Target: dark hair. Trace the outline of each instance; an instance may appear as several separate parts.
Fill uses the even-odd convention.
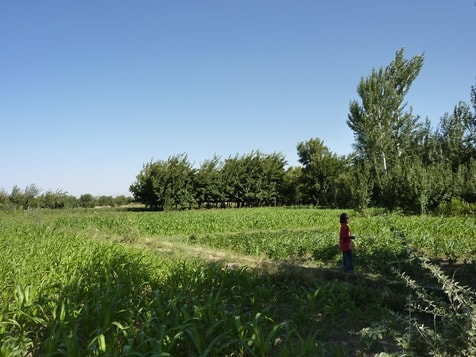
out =
[[[342,213],[340,216],[340,223],[345,223],[346,221],[349,217],[350,216],[346,213]]]

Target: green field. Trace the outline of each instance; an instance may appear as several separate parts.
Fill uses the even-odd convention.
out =
[[[356,237],[355,262],[358,274],[350,276],[340,272],[341,257],[338,248],[339,210],[273,208],[249,208],[175,212],[146,212],[108,209],[42,210],[0,212],[0,328],[1,356],[320,356],[429,355],[450,356],[476,354],[475,274],[476,270],[476,223],[474,217],[407,216],[375,213],[363,216],[351,211],[351,230]]]

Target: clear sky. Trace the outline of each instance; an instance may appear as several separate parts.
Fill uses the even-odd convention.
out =
[[[406,99],[414,114],[429,118],[435,128],[444,114],[452,111],[459,101],[470,103],[470,87],[476,84],[476,0],[362,0],[358,1],[272,0],[0,0],[0,188],[10,193],[14,185],[23,189],[33,183],[42,190],[60,190],[76,196],[86,193],[94,195],[130,195],[129,188],[145,163],[185,153],[195,167],[216,155],[222,159],[259,150],[264,154],[283,153],[290,165],[298,166],[296,144],[318,137],[334,154],[343,155],[352,152],[353,134],[346,124],[351,100],[359,99],[356,89],[361,78],[369,75],[373,68],[386,67],[403,46],[406,59],[424,53],[424,64]]]

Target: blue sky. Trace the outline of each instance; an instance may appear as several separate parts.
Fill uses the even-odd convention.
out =
[[[21,188],[34,184],[44,191],[62,190],[72,195],[130,195],[129,188],[145,163],[185,153],[191,163],[197,166],[216,155],[223,159],[256,151],[284,154],[290,165],[298,165],[296,145],[317,137],[335,154],[344,155],[352,152],[353,134],[346,124],[350,100],[359,99],[356,89],[361,77],[367,77],[374,68],[386,67],[403,46],[406,59],[424,52],[425,62],[406,99],[414,114],[429,118],[436,127],[444,114],[452,111],[459,101],[470,103],[470,87],[476,84],[476,6],[474,0],[365,0],[357,1],[163,0],[69,0],[1,0],[0,5],[0,187],[9,193],[15,185]]]

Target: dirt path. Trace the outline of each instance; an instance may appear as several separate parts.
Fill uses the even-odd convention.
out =
[[[290,278],[294,280],[298,280],[304,284],[314,284],[318,281],[325,282],[341,279],[352,281],[359,280],[359,276],[349,276],[336,267],[320,267],[310,258],[299,260],[301,261],[289,260],[275,261],[258,257],[247,256],[238,254],[228,250],[223,250],[180,242],[175,241],[173,242],[165,238],[161,239],[149,237],[147,238],[142,238],[129,245],[141,249],[145,248],[159,255],[163,255],[177,259],[197,259],[209,262],[223,263],[223,266],[228,269],[239,269],[246,268],[259,273],[274,275],[278,275],[282,278]]]

